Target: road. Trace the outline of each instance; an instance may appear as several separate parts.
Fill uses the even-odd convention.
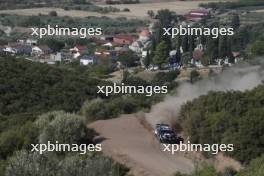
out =
[[[168,153],[162,151],[161,147],[159,143],[155,138],[152,132],[144,126],[136,115],[132,114],[133,115],[122,115],[121,117],[114,119],[97,121],[89,125],[89,127],[93,128],[99,133],[101,137],[105,138],[102,143],[103,152],[107,155],[112,157],[116,160],[122,163],[131,168],[131,173],[136,176],[168,176],[172,175],[177,171],[185,173],[190,173],[194,168],[192,160],[179,155],[172,155]]]

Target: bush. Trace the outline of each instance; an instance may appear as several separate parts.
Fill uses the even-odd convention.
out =
[[[251,47],[251,53],[256,56],[259,56],[264,55],[264,41],[257,41],[253,43]]]
[[[176,71],[162,72],[157,73],[151,82],[154,85],[160,85],[158,86],[164,85],[164,84],[173,82],[177,77],[180,73],[180,71],[178,70],[174,70]]]
[[[262,155],[262,156],[252,160],[249,165],[248,167],[247,167],[238,174],[236,175],[239,176],[262,176],[264,172],[264,155]]]
[[[119,55],[118,60],[119,61],[121,62],[123,66],[127,67],[131,67],[136,65],[136,61],[138,60],[137,56],[135,56],[135,54],[131,51],[127,51],[129,52],[124,52]]]
[[[49,16],[58,16],[57,12],[55,11],[50,11],[49,14]]]
[[[43,115],[39,117],[39,118],[35,123],[37,128],[38,126],[39,130],[39,143],[46,143],[49,141],[51,141],[55,143],[57,141],[60,143],[72,144],[91,143],[94,136],[94,132],[91,130],[87,129],[85,122],[83,118],[83,117],[73,114],[61,112],[55,112],[53,113],[48,113],[45,120],[42,119]]]
[[[259,98],[264,96],[264,85],[261,85],[254,89],[243,93],[238,91],[224,92],[210,92],[206,95],[201,96],[183,106],[181,110],[181,123],[191,138],[191,143],[212,144],[216,143],[229,144],[234,144],[234,151],[230,152],[226,152],[226,154],[244,163],[248,163],[250,160],[259,156],[264,152],[264,145],[263,141],[264,133],[264,121],[263,116],[264,112],[263,108],[264,104],[263,98]]]
[[[38,134],[32,123],[29,121],[24,124],[24,125],[13,128],[5,131],[0,134],[0,159],[6,159],[7,157],[12,155],[14,151],[24,148],[25,149],[29,149],[31,146],[31,144],[36,142],[37,136]]]
[[[31,176],[35,175],[42,176],[73,176],[71,175],[80,176],[92,176],[96,175],[101,176],[123,176],[130,170],[125,167],[112,161],[110,158],[99,155],[92,156],[86,155],[68,155],[64,158],[61,158],[53,154],[48,154],[30,153],[26,151],[19,151],[12,157],[8,160],[6,172],[5,176],[26,176],[24,175]]]
[[[7,115],[15,113],[24,113],[28,112],[32,113],[37,112],[47,112],[53,110],[64,110],[69,112],[78,111],[85,100],[96,97],[96,86],[100,81],[88,77],[77,69],[65,69],[38,63],[31,62],[20,58],[16,59],[12,57],[0,57],[0,114]]]
[[[81,107],[81,112],[86,118],[88,122],[89,122],[102,119],[107,119],[116,117],[121,114],[127,114],[135,112],[140,108],[140,104],[134,97],[124,95],[120,97],[116,97],[109,100],[104,100],[99,98],[94,100],[85,102],[82,108]]]

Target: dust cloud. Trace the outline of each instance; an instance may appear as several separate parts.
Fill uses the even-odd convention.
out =
[[[146,119],[153,127],[157,123],[170,123],[176,121],[181,107],[184,103],[200,96],[206,94],[210,91],[230,91],[232,90],[243,91],[252,89],[263,82],[264,78],[264,62],[257,65],[240,64],[230,67],[226,69],[219,75],[213,78],[209,78],[201,80],[193,84],[187,82],[180,84],[180,86],[176,88],[177,90],[176,94],[172,96],[172,95],[166,97],[164,101],[152,107],[150,113],[145,114]]]

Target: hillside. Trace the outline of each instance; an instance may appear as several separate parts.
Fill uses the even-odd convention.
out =
[[[46,112],[50,110],[54,110],[77,111],[85,100],[96,97],[96,85],[98,84],[98,80],[92,79],[78,72],[79,71],[61,69],[43,64],[30,62],[23,59],[17,59],[10,57],[0,57],[0,97],[1,101],[0,106],[0,114],[6,115],[15,113],[36,112]]]
[[[234,144],[235,150],[232,152],[227,152],[227,154],[244,163],[248,163],[250,160],[260,156],[264,151],[264,120],[263,116],[264,112],[264,85],[261,85],[252,90],[244,92],[237,91],[221,92],[211,92],[207,95],[202,96],[187,103],[182,107],[181,114],[181,120],[184,128],[190,136],[193,143],[209,144],[218,143]]]

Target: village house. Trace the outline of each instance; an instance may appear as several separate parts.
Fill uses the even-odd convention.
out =
[[[114,59],[116,58],[117,54],[118,53],[114,50],[100,49],[96,49],[94,53],[95,56],[102,57],[108,57]]]
[[[56,52],[58,53],[50,54],[50,60],[56,62],[62,62],[62,56],[60,52]]]
[[[37,45],[37,40],[36,39],[32,39],[28,38],[29,39],[19,39],[18,38],[17,43],[22,44],[28,45],[32,46]]]
[[[128,52],[129,50],[129,48],[125,47],[115,47],[114,50],[115,51],[117,56],[125,52]]]
[[[37,40],[35,39],[27,39],[26,42],[26,44],[33,46],[33,45],[37,45]]]
[[[199,48],[195,48],[192,54],[191,64],[196,66],[197,67],[203,67],[201,59],[202,59],[203,55],[203,50]]]
[[[131,45],[133,43],[134,39],[132,35],[126,34],[119,34],[113,37],[113,42],[120,45]]]
[[[7,44],[3,50],[5,52],[9,54],[13,54],[26,55],[30,55],[32,51],[32,47],[28,45],[17,43],[9,43],[8,46]]]
[[[106,57],[111,55],[111,52],[105,49],[96,49],[94,53],[96,56]]]
[[[139,36],[137,40],[132,43],[129,47],[129,49],[133,51],[143,58],[144,56],[143,57],[143,52],[148,50],[151,47],[152,43],[151,39],[152,35],[148,29],[143,29],[139,34]]]
[[[77,58],[81,55],[87,52],[88,52],[88,50],[87,46],[83,45],[76,45],[75,47],[70,49],[70,50],[72,53],[74,58]]]
[[[97,61],[95,56],[87,55],[83,55],[85,56],[82,56],[80,60],[80,64],[85,66],[95,64],[96,62]]]
[[[198,9],[196,9],[192,10],[183,16],[188,20],[195,20],[193,21],[199,20],[205,17],[209,17],[210,15],[210,10],[202,8]]]
[[[241,53],[239,52],[232,52],[232,54],[234,58],[234,63],[238,63],[239,61],[243,60],[243,57],[241,57]]]
[[[94,37],[93,38],[92,36],[91,41],[98,45],[103,45],[109,43],[109,41],[107,40],[101,39]]]
[[[37,57],[43,56],[41,57],[45,56],[45,57],[52,53],[52,50],[46,45],[39,45],[41,46],[36,46],[32,47],[32,51],[31,55],[34,56],[39,56]]]

